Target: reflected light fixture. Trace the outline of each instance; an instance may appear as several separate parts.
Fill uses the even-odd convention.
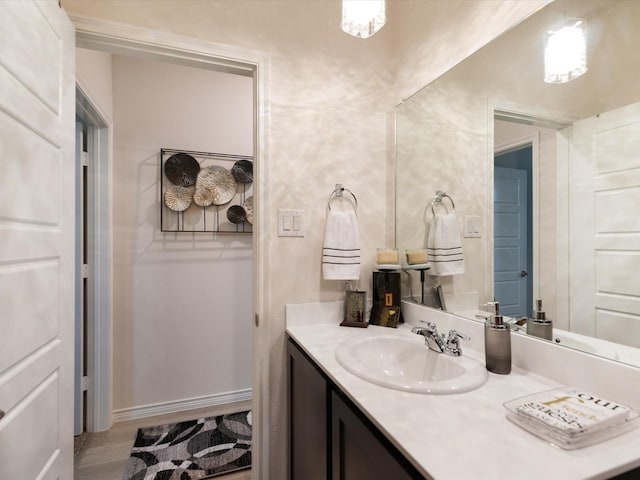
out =
[[[373,35],[384,26],[386,21],[385,4],[385,0],[343,0],[342,5],[342,18],[341,27],[344,32],[359,38],[367,38]]]
[[[587,71],[586,58],[586,23],[583,19],[571,18],[564,22],[563,26],[559,29],[555,31],[549,31],[546,39],[544,57],[544,69],[545,67],[544,80],[547,83],[566,83],[582,75]]]

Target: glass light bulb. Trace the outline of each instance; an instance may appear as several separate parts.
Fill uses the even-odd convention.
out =
[[[344,32],[359,38],[368,38],[374,34],[383,27],[386,21],[385,4],[385,0],[343,0],[343,7],[341,27]]]
[[[545,71],[544,81],[548,83],[565,83],[578,77],[587,71],[586,58],[586,43],[585,22],[580,19],[572,19],[569,23],[556,31],[550,32],[546,42],[544,59]]]

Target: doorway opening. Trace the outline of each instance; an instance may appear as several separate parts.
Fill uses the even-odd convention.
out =
[[[527,317],[533,308],[533,202],[532,195],[533,189],[532,180],[533,176],[532,145],[527,144],[496,153],[494,157],[494,289],[495,301],[499,302],[501,313],[514,317]]]
[[[222,72],[239,74],[252,79],[254,108],[252,122],[253,126],[254,180],[257,192],[264,191],[265,150],[264,146],[266,117],[265,82],[267,71],[265,58],[256,53],[217,45],[163,32],[151,32],[143,28],[113,24],[106,21],[86,20],[82,18],[71,18],[76,28],[77,47],[120,55],[127,55],[181,65]],[[251,323],[253,332],[246,336],[252,344],[252,386],[253,406],[253,468],[255,473],[268,469],[268,458],[266,454],[268,446],[268,418],[263,412],[268,411],[269,371],[268,362],[258,360],[268,357],[268,339],[256,332],[262,325],[258,320],[263,311],[266,294],[263,276],[265,243],[256,241],[261,235],[262,205],[256,192],[254,211],[253,236],[248,240],[253,249],[252,277],[247,280],[253,284],[252,303],[253,315],[248,319]],[[175,408],[175,404],[169,401],[166,405],[144,405],[148,413],[163,413],[163,408]],[[185,400],[194,408],[202,407],[202,398],[195,397]],[[138,415],[142,411],[121,411],[120,419]],[[149,157],[145,169],[153,164],[154,172],[158,171],[156,159]],[[230,364],[224,375],[231,375],[237,365]],[[150,195],[157,193],[150,188],[144,193]],[[168,145],[175,148],[186,148],[186,145]],[[236,276],[230,276],[227,280],[236,280]],[[107,352],[106,358],[110,358],[111,352]],[[229,241],[228,246],[234,243]]]

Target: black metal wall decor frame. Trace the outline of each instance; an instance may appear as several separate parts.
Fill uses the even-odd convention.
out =
[[[160,154],[160,223],[162,232],[183,232],[252,233],[252,227],[254,214],[253,203],[253,156],[246,156],[161,148]]]

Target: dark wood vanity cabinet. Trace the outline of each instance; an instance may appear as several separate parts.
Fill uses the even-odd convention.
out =
[[[372,430],[370,426],[359,416],[359,412],[347,404],[345,399],[337,392],[332,391],[331,454],[333,479],[348,480],[400,480],[423,479],[424,477],[415,472],[405,459],[398,457],[397,453],[390,450],[377,430]]]
[[[330,393],[328,381],[315,365],[306,356],[293,341],[289,340],[287,345],[288,377],[288,402],[289,430],[288,444],[289,458],[289,479],[294,480],[325,480],[329,478],[328,448],[329,444],[328,430],[330,406]]]
[[[407,480],[424,478],[330,380],[297,345],[293,340],[289,339],[288,347],[289,473],[290,480]]]

